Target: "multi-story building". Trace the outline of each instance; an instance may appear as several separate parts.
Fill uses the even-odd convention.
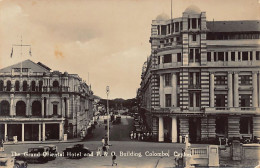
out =
[[[88,85],[76,74],[69,74],[66,72],[62,73],[58,71],[53,71],[42,63],[35,63],[30,60],[26,60],[17,64],[1,69],[0,70],[0,139],[13,140],[13,136],[17,136],[18,141],[43,141],[51,139],[63,140],[65,133],[70,138],[77,137],[82,129],[86,131],[90,121],[93,117],[92,97],[93,93]]]
[[[149,58],[145,63],[142,74],[142,79],[139,94],[141,97],[141,112],[145,114],[146,126],[158,137],[158,141],[163,141],[168,140],[172,142],[178,142],[180,136],[189,135],[191,142],[206,141],[216,140],[218,137],[233,138],[231,137],[247,138],[260,137],[260,44],[260,20],[218,21],[206,21],[206,12],[201,12],[196,6],[191,6],[185,10],[180,18],[170,18],[164,14],[159,16],[152,21],[150,42],[151,44],[151,54]]]

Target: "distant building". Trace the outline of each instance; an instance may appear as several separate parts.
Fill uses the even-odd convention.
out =
[[[92,104],[93,100],[91,97],[93,94],[88,85],[76,74],[69,74],[66,72],[62,73],[58,71],[51,71],[51,69],[41,63],[35,63],[30,60],[26,60],[22,62],[2,69],[0,69],[0,139],[5,139],[6,137],[9,141],[13,140],[13,136],[17,136],[18,141],[44,141],[52,139],[63,140],[65,133],[70,138],[79,136],[81,130],[86,130],[93,116],[93,109]]]
[[[247,138],[260,137],[260,46],[260,21],[256,20],[232,21],[206,21],[206,12],[202,12],[197,7],[191,6],[184,11],[182,17],[171,19],[165,15],[159,15],[156,19],[152,21],[150,42],[151,44],[151,55],[145,63],[143,68],[141,86],[138,91],[138,95],[141,102],[141,113],[145,113],[145,120],[148,128],[155,134],[159,141],[166,141],[175,142],[179,141],[179,136],[189,135],[191,142],[212,141],[216,140],[220,137],[225,138]]]

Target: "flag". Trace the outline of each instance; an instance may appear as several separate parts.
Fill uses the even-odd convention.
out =
[[[13,51],[13,47],[11,53],[11,57],[12,59]]]

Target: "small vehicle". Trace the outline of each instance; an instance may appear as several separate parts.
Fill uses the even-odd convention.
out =
[[[49,158],[48,156],[49,154],[49,148],[47,147],[37,147],[35,148],[30,148],[29,147],[28,152],[26,152],[20,155],[15,157],[17,159],[15,160],[20,160],[25,161],[29,163],[44,163],[48,162]]]
[[[51,160],[55,160],[58,152],[58,149],[56,145],[54,145],[48,144],[50,145],[38,146],[40,147],[44,147],[48,148],[48,152],[49,152],[47,156],[46,156],[49,161]]]
[[[27,168],[27,162],[23,161],[16,160],[15,157],[14,157],[10,155],[4,154],[0,154],[0,167],[3,168]]]
[[[75,144],[77,145],[67,147],[63,152],[65,157],[72,158],[80,158],[89,156],[90,153],[91,155],[91,151],[86,147],[84,147],[84,144]]]

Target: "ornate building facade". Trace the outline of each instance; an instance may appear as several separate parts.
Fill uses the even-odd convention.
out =
[[[18,141],[35,141],[58,140],[64,140],[64,134],[67,134],[68,138],[73,138],[78,136],[82,130],[88,131],[87,130],[93,117],[92,97],[93,93],[88,85],[76,74],[69,74],[66,72],[62,73],[58,71],[53,71],[42,63],[35,63],[30,60],[26,60],[22,62],[2,69],[0,69],[0,139],[3,139],[11,141],[15,135]]]
[[[249,138],[260,137],[260,46],[260,21],[256,20],[234,21],[206,21],[206,12],[201,12],[196,6],[191,6],[185,10],[180,18],[175,18],[171,19],[165,15],[159,15],[156,19],[152,21],[150,42],[151,44],[151,55],[144,65],[141,78],[141,86],[137,94],[141,100],[141,113],[145,114],[145,123],[148,127],[158,139],[158,141],[163,141],[178,142],[180,136],[189,135],[191,142],[214,141],[219,137],[226,138]]]

